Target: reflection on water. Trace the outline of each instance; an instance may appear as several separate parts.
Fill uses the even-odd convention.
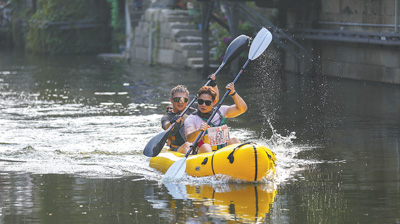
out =
[[[277,71],[273,64],[256,61],[249,64],[236,87],[249,106],[249,110],[240,117],[230,120],[232,135],[267,146],[276,153],[278,161],[274,183],[233,183],[221,178],[209,177],[197,178],[186,176],[172,186],[163,185],[160,181],[162,174],[148,167],[149,159],[142,155],[143,148],[150,138],[161,131],[160,122],[171,87],[179,83],[187,85],[192,97],[198,88],[206,82],[206,78],[194,72],[100,60],[93,56],[33,56],[12,51],[0,53],[0,223],[125,223],[218,222],[315,223],[400,223],[400,116],[400,88],[396,86],[317,77],[307,74],[300,76]],[[218,77],[218,83],[222,88],[233,78],[224,70]],[[226,104],[233,102],[229,97]]]
[[[102,220],[108,223],[141,223],[145,222],[180,223],[193,222],[197,223],[212,222],[220,222],[224,220],[234,220],[240,222],[262,221],[269,212],[276,193],[274,186],[258,184],[225,184],[217,186],[199,185],[201,186],[181,185],[187,191],[187,198],[184,200],[172,198],[169,194],[164,194],[165,187],[147,182],[137,185],[137,181],[141,177],[133,177],[113,180],[101,179],[74,178],[64,175],[37,175],[17,174],[11,175],[2,174],[0,180],[8,179],[11,183],[0,182],[0,190],[2,194],[1,206],[6,209],[1,210],[2,223],[19,223],[23,222],[34,223],[98,223]]]
[[[149,222],[153,223],[158,222],[157,212],[151,209],[147,212],[143,196],[146,190],[144,185],[135,185],[133,180],[138,177],[132,177],[129,180],[121,179],[116,180],[98,179],[74,178],[63,175],[36,175],[14,174],[8,177],[11,183],[5,184],[1,182],[0,189],[2,197],[0,204],[2,208],[0,215],[2,223],[97,223],[101,222],[112,223],[140,223]]]
[[[183,217],[175,216],[171,221],[180,223],[195,222],[203,223],[208,221],[215,222],[220,222],[223,220],[234,220],[240,222],[259,222],[264,220],[264,218],[269,212],[275,196],[276,192],[274,185],[269,184],[234,184],[225,183],[216,186],[204,185],[164,184],[170,194],[174,200],[169,202],[169,206],[172,210],[176,209],[175,200],[182,199],[191,200],[190,205],[194,207],[186,211],[190,214]],[[152,202],[157,205],[159,201],[153,200]],[[147,196],[151,198],[152,196]]]
[[[269,213],[272,204],[276,193],[274,186],[262,186],[254,184],[249,184],[239,185],[235,184],[235,185],[224,185],[213,188],[209,186],[187,186],[187,193],[189,198],[195,199],[201,202],[200,204],[206,206],[214,207],[214,213],[218,214],[222,220],[234,220],[242,222],[256,222],[263,221],[265,215]]]

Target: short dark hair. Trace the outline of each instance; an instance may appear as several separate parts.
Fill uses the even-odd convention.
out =
[[[202,94],[206,94],[211,95],[213,102],[216,98],[217,94],[213,88],[209,86],[204,86],[198,91],[197,95],[199,98]]]

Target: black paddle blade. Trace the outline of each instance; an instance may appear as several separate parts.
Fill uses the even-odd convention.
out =
[[[144,152],[143,152],[145,156],[152,157],[157,156],[161,151],[165,144],[165,143],[169,136],[168,131],[165,131],[160,133],[155,136],[149,141],[145,147]]]
[[[249,43],[251,38],[245,35],[240,35],[234,39],[228,47],[225,53],[224,62],[225,63],[229,63],[239,56],[241,53],[249,48]]]
[[[174,135],[178,132],[180,127],[180,123],[175,123],[173,127],[166,130],[160,133],[155,136],[149,141],[145,147],[144,152],[143,150],[144,155],[148,156],[149,157],[154,157],[158,155],[160,153],[164,146],[166,142],[169,137]]]

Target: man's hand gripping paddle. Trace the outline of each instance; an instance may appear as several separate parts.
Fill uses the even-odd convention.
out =
[[[168,129],[158,134],[151,139],[147,144],[143,152],[145,156],[152,157],[157,156],[165,145],[165,143],[169,137],[175,134],[175,133],[180,127],[178,123],[173,123]],[[247,49],[249,44],[249,37],[245,35],[240,35],[232,41],[229,45],[226,50],[224,59],[220,66],[214,74],[217,75],[222,68],[233,60],[240,55],[243,51]],[[180,117],[184,115],[191,105],[196,101],[197,97],[195,97],[187,106],[184,111],[181,112]],[[210,78],[205,85],[206,86],[211,82]]]
[[[235,78],[233,82],[235,84],[247,66],[250,61],[255,59],[259,57],[268,47],[272,40],[272,35],[266,28],[262,28],[257,34],[251,44],[248,56],[248,59],[240,71]],[[181,178],[184,174],[186,169],[186,162],[187,158],[191,151],[195,149],[200,138],[203,135],[204,131],[201,131],[192,145],[190,149],[186,154],[184,158],[181,159],[172,164],[163,177],[163,181],[168,181]],[[229,94],[231,90],[228,90],[220,101],[216,108],[214,108],[213,112],[209,119],[208,118],[207,124],[209,124],[221,106],[223,102]]]

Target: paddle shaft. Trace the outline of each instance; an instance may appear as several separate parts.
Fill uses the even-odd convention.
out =
[[[223,97],[218,104],[217,107],[214,108],[213,112],[207,121],[207,125],[209,125],[213,118],[216,114],[222,105],[223,102],[229,94],[231,90],[227,90]],[[197,147],[197,144],[201,137],[204,133],[205,131],[202,130],[197,137],[193,143],[190,149],[186,154],[185,157],[189,157],[188,156],[192,151],[195,152],[193,149]],[[250,61],[250,59],[249,58],[236,76],[233,82],[235,85],[236,83],[244,71]]]

